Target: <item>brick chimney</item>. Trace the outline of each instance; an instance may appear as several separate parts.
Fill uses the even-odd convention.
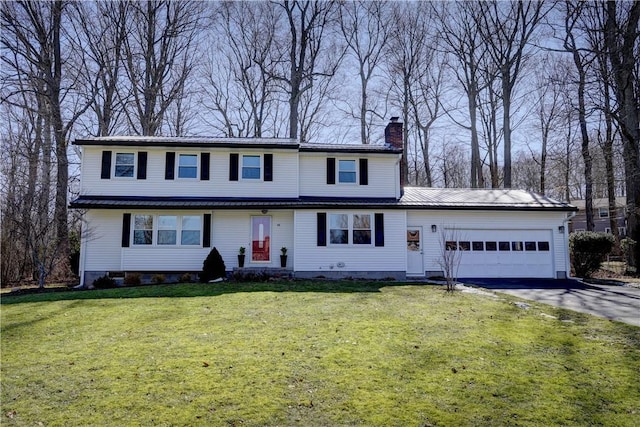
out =
[[[403,139],[403,123],[398,121],[399,117],[395,116],[390,118],[390,121],[385,129],[385,144],[390,147],[401,150],[404,150]],[[404,195],[404,187],[406,182],[407,170],[406,160],[403,152],[399,167],[399,173],[400,195]]]
[[[391,118],[390,123],[386,126],[385,131],[385,143],[388,145],[398,149],[403,149],[403,123],[398,121],[399,117],[395,116]]]

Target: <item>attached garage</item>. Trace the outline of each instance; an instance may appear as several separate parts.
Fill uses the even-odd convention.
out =
[[[519,229],[503,230],[484,230],[462,229],[454,231],[458,241],[446,241],[446,250],[461,250],[458,276],[462,278],[485,278],[489,277],[502,278],[514,277],[529,278],[556,278],[555,274],[552,237],[552,230],[523,230]]]
[[[531,193],[519,190],[409,188],[405,188],[402,204],[407,207],[407,233],[421,233],[417,243],[407,241],[407,274],[413,276],[438,276],[443,274],[442,261],[445,251],[459,251],[460,260],[457,278],[565,278],[569,275],[568,234],[567,222],[576,210],[573,206]],[[416,245],[421,249],[417,252]]]

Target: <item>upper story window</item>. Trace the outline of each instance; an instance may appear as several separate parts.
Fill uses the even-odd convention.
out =
[[[605,207],[598,208],[599,218],[609,218],[609,209]]]
[[[338,183],[356,183],[356,160],[338,160]]]
[[[364,185],[368,185],[368,159],[364,158],[356,159],[338,159],[331,157],[327,157],[326,174],[326,183],[332,185],[338,183]]]
[[[198,156],[195,154],[179,154],[178,165],[178,178],[197,178],[198,174]]]
[[[115,164],[114,177],[134,177],[135,153],[116,153],[115,160]]]
[[[242,179],[261,179],[261,161],[259,155],[242,155]]]

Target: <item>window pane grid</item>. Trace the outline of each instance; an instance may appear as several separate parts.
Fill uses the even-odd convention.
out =
[[[260,179],[261,172],[260,161],[260,156],[242,156],[242,179]]]
[[[135,157],[134,153],[116,153],[115,170],[114,177],[134,177],[134,163]]]
[[[353,244],[371,244],[371,215],[363,215],[353,214]]]
[[[356,160],[338,160],[338,179],[340,183],[356,183]]]
[[[178,178],[197,178],[197,155],[185,154],[179,154]]]
[[[158,237],[155,245],[170,245],[177,246],[181,245],[190,246],[201,244],[202,224],[202,217],[199,215],[187,215],[183,216],[171,215],[160,215],[138,214],[133,216],[133,243],[136,245],[154,245],[154,235]],[[178,244],[178,236],[180,237]]]

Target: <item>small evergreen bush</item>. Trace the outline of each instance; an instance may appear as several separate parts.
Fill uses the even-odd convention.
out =
[[[204,283],[220,278],[226,278],[226,267],[224,262],[221,256],[216,247],[214,247],[210,252],[206,258],[203,263],[203,269],[200,275],[200,281]]]
[[[579,231],[571,234],[569,238],[569,245],[574,272],[577,277],[590,277],[593,272],[597,271],[600,267],[601,263],[614,247],[615,243],[615,239],[613,235],[605,233],[586,231]]]
[[[94,280],[93,285],[94,288],[99,289],[103,289],[116,288],[116,281],[107,275],[103,275],[105,276],[99,277],[100,278]]]

